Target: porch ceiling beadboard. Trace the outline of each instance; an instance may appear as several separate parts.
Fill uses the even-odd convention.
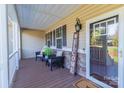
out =
[[[22,4],[24,5],[20,4],[22,5],[16,5],[16,7],[20,23],[22,29],[23,28],[38,29],[43,29],[41,30],[45,29],[52,24],[62,18],[68,15],[80,7],[82,5],[76,4],[36,4],[30,5],[32,4],[28,5],[30,4]]]

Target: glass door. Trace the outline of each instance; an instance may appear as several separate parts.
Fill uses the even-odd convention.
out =
[[[90,76],[110,86],[114,87],[118,87],[118,16],[113,16],[113,17],[98,21],[90,24]]]

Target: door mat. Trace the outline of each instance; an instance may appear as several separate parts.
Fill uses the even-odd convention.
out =
[[[80,79],[73,84],[74,87],[79,88],[100,88],[100,86],[99,86],[85,78],[82,78]]]

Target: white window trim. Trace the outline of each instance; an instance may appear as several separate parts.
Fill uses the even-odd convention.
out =
[[[118,18],[119,22],[119,42],[120,40],[118,50],[119,51],[118,54],[119,58],[118,69],[118,87],[124,87],[124,82],[123,84],[124,80],[124,61],[123,63],[124,57],[124,44],[123,39],[124,41],[124,35],[123,33],[124,29],[124,25],[123,27],[124,23],[124,7],[120,7],[122,8],[119,8],[115,10],[114,10],[111,12],[106,13],[102,15],[89,20],[86,22],[86,42],[87,40],[86,45],[86,77],[94,82],[103,86],[104,87],[112,87],[110,86],[109,86],[106,84],[99,81],[95,79],[90,76],[90,68],[89,70],[90,66],[90,50],[89,52],[90,48],[90,43],[89,34],[90,36],[89,29],[89,24],[95,22],[99,20],[108,18],[112,16],[119,15],[119,20]]]

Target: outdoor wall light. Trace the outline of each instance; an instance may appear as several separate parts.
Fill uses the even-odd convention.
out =
[[[76,32],[79,32],[80,31],[82,27],[80,21],[79,17],[78,19],[77,17],[75,27]]]

